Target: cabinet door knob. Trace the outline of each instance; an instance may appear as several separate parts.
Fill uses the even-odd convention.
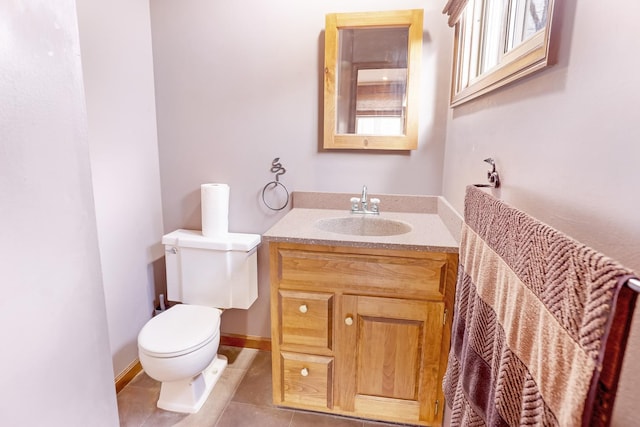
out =
[[[300,372],[300,374],[304,377],[308,376],[309,374],[309,372],[307,368],[302,368]]]
[[[308,308],[306,304],[302,304],[301,306],[300,304],[299,311],[302,313],[306,313],[308,310]]]
[[[353,325],[353,318],[351,316],[347,316],[344,320],[345,324],[349,326]]]

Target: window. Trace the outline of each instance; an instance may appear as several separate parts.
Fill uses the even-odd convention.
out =
[[[445,7],[444,13],[449,14],[449,25],[455,26],[454,57],[451,98],[451,105],[455,106],[475,98],[549,65],[549,39],[553,0],[450,0]]]

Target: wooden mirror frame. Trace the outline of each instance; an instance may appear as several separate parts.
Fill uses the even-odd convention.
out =
[[[455,24],[455,30],[450,107],[455,107],[508,84],[554,63],[550,56],[550,39],[554,0],[548,0],[546,25],[520,44],[502,55],[496,66],[470,79],[467,85],[463,87],[462,67],[462,61],[470,58],[463,58],[464,51],[462,47],[463,33],[465,31],[464,12]],[[508,23],[505,15],[501,30],[503,34],[502,44]],[[482,43],[482,34],[475,42]],[[472,4],[466,4],[466,9],[470,8]],[[484,19],[484,4],[483,6],[482,19]],[[479,25],[475,21],[472,25]]]
[[[324,125],[323,148],[328,149],[369,149],[392,150],[411,150],[417,148],[418,135],[420,63],[422,51],[423,23],[423,9],[418,9],[410,10],[350,13],[336,13],[326,15],[325,38],[324,99]],[[338,34],[340,29],[377,28],[391,27],[408,27],[407,88],[407,104],[405,128],[404,135],[390,136],[359,134],[337,134],[336,121],[338,95],[336,88],[339,61],[337,57],[339,50]]]

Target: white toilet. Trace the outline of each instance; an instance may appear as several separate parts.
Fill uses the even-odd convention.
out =
[[[248,309],[257,298],[257,247],[261,241],[260,234],[229,233],[216,237],[204,237],[200,231],[180,229],[163,236],[162,242],[165,246],[167,279],[167,296],[170,301],[182,302],[159,314],[147,322],[138,335],[139,361],[147,374],[161,383],[161,391],[157,406],[162,409],[185,413],[195,413],[201,408],[227,364],[226,358],[217,354],[220,338],[220,321],[221,309],[232,308]]]

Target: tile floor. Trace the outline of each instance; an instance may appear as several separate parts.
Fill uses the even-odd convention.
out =
[[[161,384],[141,372],[117,396],[121,426],[126,427],[152,426],[157,427],[167,426],[230,427],[304,427],[308,426],[355,427],[380,427],[397,425],[275,407],[272,402],[271,371],[271,353],[259,350],[226,346],[220,346],[219,353],[228,357],[229,364],[202,409],[196,414],[182,414],[165,411],[157,408],[156,404]]]

